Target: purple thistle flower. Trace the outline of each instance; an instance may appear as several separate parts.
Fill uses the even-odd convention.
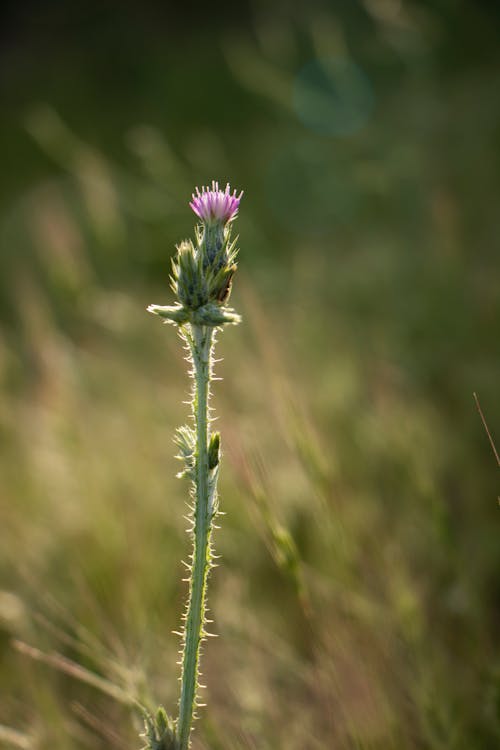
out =
[[[224,191],[220,190],[217,182],[213,180],[211,189],[207,186],[202,186],[201,192],[197,187],[195,192],[192,196],[192,200],[189,204],[196,215],[204,222],[208,224],[220,223],[225,224],[235,218],[243,192],[242,190],[238,196],[235,189],[231,194],[229,182]]]

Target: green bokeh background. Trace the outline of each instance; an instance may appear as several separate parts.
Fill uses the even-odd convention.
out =
[[[167,276],[175,243],[192,234],[194,218],[187,205],[193,188],[215,179],[246,190],[237,223],[242,255],[231,301],[245,322],[221,334],[214,402],[223,439],[222,518],[215,544],[223,559],[211,579],[212,628],[222,637],[208,641],[204,655],[205,701],[193,739],[194,750],[411,750],[494,750],[500,742],[500,526],[498,467],[473,399],[476,391],[493,436],[500,434],[499,376],[500,12],[495,2],[368,0],[187,5],[77,1],[4,3],[1,35],[0,206],[0,476],[0,745],[35,749],[140,748],[138,715],[128,704],[132,697],[174,712],[177,698],[176,635],[186,594],[181,561],[189,552],[183,515],[187,487],[175,477],[173,430],[186,419],[188,385],[182,351],[174,330],[145,314],[147,304],[172,302]]]

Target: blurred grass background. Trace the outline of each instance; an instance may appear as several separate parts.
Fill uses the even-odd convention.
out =
[[[139,748],[137,717],[127,704],[130,695],[173,712],[177,697],[176,630],[186,593],[181,562],[189,554],[183,519],[186,486],[175,478],[173,431],[186,419],[186,368],[175,332],[145,314],[147,303],[169,304],[168,273],[175,242],[192,234],[190,191],[214,178],[245,190],[238,227],[242,250],[232,299],[245,324],[223,333],[214,399],[225,449],[220,498],[225,515],[215,541],[223,563],[212,576],[210,598],[215,633],[204,651],[206,701],[194,737],[194,750],[411,750],[494,750],[500,742],[500,615],[498,471],[471,394],[476,391],[494,435],[500,423],[499,368],[500,9],[495,2],[380,0],[216,3],[198,9],[159,2],[33,2],[3,3],[1,39],[0,310],[0,476],[0,744],[30,749]],[[75,664],[102,680],[88,685]]]

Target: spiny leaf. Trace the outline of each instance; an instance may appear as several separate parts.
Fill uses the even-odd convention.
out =
[[[147,743],[142,750],[178,750],[178,744],[176,738],[174,723],[167,714],[164,708],[160,706],[157,710],[155,718],[148,712],[144,710],[143,714],[144,722],[144,731],[140,736],[145,738]]]
[[[194,477],[196,436],[194,430],[186,425],[177,429],[175,434],[174,441],[179,449],[178,459],[184,462],[184,468],[178,475],[178,477],[186,476],[193,479]]]

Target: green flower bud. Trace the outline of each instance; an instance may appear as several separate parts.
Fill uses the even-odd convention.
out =
[[[227,323],[235,324],[239,323],[241,319],[239,315],[229,308],[219,307],[217,304],[209,303],[191,313],[190,319],[192,323],[205,326],[217,327]]]
[[[220,432],[216,432],[211,435],[210,443],[208,450],[208,464],[210,471],[216,468],[219,462],[220,444]]]

